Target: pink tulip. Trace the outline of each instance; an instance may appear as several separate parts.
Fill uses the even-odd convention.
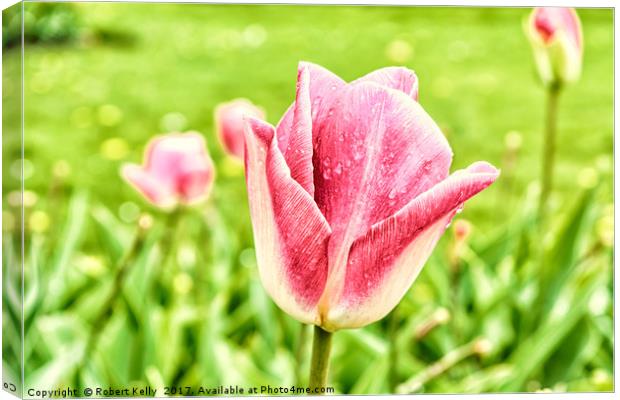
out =
[[[300,321],[317,325],[328,331],[364,326],[382,318],[395,307],[412,284],[446,227],[465,201],[488,186],[497,178],[499,171],[485,162],[478,162],[449,176],[452,152],[445,138],[435,123],[417,102],[417,77],[411,70],[396,67],[380,69],[348,84],[337,76],[317,65],[300,62],[295,103],[290,107],[276,127],[257,119],[248,119],[246,127],[246,177],[260,278],[267,291],[280,308]]]
[[[218,105],[215,111],[215,123],[218,137],[223,146],[228,153],[233,156],[243,160],[244,144],[244,116],[249,117],[254,117],[260,119],[265,119],[265,115],[263,109],[255,105],[246,99],[236,99],[229,102]]]
[[[196,132],[174,133],[160,136],[151,140],[146,149],[143,166],[132,164],[124,166],[122,170],[123,177],[150,202],[161,208],[171,208],[180,203],[187,205],[194,204],[206,198],[213,183],[214,177],[214,167],[206,148],[203,136]]]
[[[552,7],[543,7],[532,10],[526,29],[534,50],[535,59],[539,75],[545,84],[559,84],[577,80],[580,74],[583,54],[583,41],[580,21],[576,12],[573,8]]]

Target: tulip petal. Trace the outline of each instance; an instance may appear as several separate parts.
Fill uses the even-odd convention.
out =
[[[349,327],[363,326],[382,318],[397,305],[417,276],[449,222],[464,202],[494,182],[500,172],[489,164],[484,162],[473,163],[468,169],[456,172],[446,179],[417,197],[394,215],[376,224],[365,234],[355,240],[350,249],[343,289],[338,305],[330,310],[328,320],[337,321],[338,325]]]
[[[145,196],[150,201],[156,205],[163,208],[169,208],[175,205],[176,201],[174,188],[167,185],[151,175],[142,167],[138,165],[131,164],[123,166],[121,172],[122,176],[137,190]]]
[[[325,285],[327,274],[327,245],[331,231],[327,223],[311,197],[298,182],[294,180],[282,154],[274,138],[275,132],[272,126],[259,120],[251,118],[246,121],[245,150],[246,177],[260,278],[267,291],[279,307],[300,321],[311,323],[317,323],[316,305]]]
[[[581,51],[582,47],[582,31],[580,21],[574,8],[556,7],[540,7],[533,10],[532,17],[532,24],[546,43],[553,41],[556,34],[560,32],[566,32],[573,45]]]
[[[393,214],[418,195],[447,177],[452,155],[449,145],[437,126],[419,104],[400,92],[367,81],[346,87],[334,106],[315,149],[314,180],[316,202],[337,237],[348,236],[353,239],[366,231],[373,224]]]
[[[418,101],[418,80],[414,71],[404,67],[387,67],[372,72],[352,82],[352,84],[362,82],[374,82],[393,89],[401,91],[415,100]]]
[[[312,128],[313,126],[311,112],[310,84],[309,69],[306,65],[302,63],[298,71],[298,79],[296,96],[296,100],[293,109],[293,117],[290,134],[286,148],[283,152],[286,161],[291,171],[291,175],[312,197],[314,193],[312,155]]]
[[[332,229],[328,251],[329,257],[329,278],[319,306],[320,317],[325,320],[334,300],[339,298],[343,287],[348,251],[353,240],[365,233],[373,224],[394,214],[417,196],[448,176],[452,153],[447,141],[434,122],[417,102],[402,92],[370,82],[361,82],[346,87],[336,101],[315,149],[314,166],[315,201]]]
[[[207,157],[205,140],[199,133],[191,132],[186,133],[176,133],[164,135],[154,138],[149,144],[145,152],[145,170],[155,177],[161,182],[172,185],[177,180],[177,176],[181,175],[185,160],[190,158],[203,159]]]
[[[263,109],[255,105],[249,100],[242,98],[238,98],[225,103],[221,103],[215,108],[214,115],[215,126],[217,131],[217,136],[225,150],[230,154],[238,159],[243,160],[244,142],[244,116],[249,116],[261,119],[265,119],[265,114]]]
[[[336,94],[346,83],[333,73],[318,65],[306,62],[300,62],[298,69],[298,78],[295,104],[291,105],[276,127],[278,145],[285,159],[291,170],[291,175],[310,195],[314,194],[312,158],[313,138],[317,136],[321,122],[329,110]]]
[[[182,199],[185,204],[194,204],[203,200],[208,196],[212,186],[214,178],[214,169],[210,158],[206,165],[203,159],[188,159],[183,162],[182,172],[178,178],[178,191]]]

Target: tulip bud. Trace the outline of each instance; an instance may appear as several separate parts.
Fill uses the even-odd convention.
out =
[[[454,233],[456,241],[461,242],[466,240],[471,232],[472,226],[470,222],[464,219],[459,219],[454,222]]]
[[[472,224],[468,221],[464,219],[459,219],[455,221],[454,220],[453,229],[454,240],[448,250],[448,255],[450,264],[453,274],[457,274],[460,268],[460,262],[464,249],[466,246],[472,230]]]
[[[262,120],[265,119],[265,114],[263,109],[255,105],[246,99],[236,99],[229,102],[221,104],[216,107],[214,116],[217,134],[222,145],[229,154],[243,161],[244,147],[244,117],[254,117]]]
[[[149,201],[160,208],[169,209],[180,203],[188,205],[197,203],[207,197],[214,179],[214,167],[206,148],[204,138],[196,132],[169,134],[157,137],[150,142],[145,153],[143,166],[133,164],[125,165],[122,170],[123,177]]]
[[[533,48],[535,61],[540,78],[545,85],[552,86],[576,81],[580,77],[583,51],[583,41],[580,21],[574,8],[550,7],[540,7],[533,10],[527,22],[525,30]]]
[[[145,231],[151,229],[154,223],[153,218],[151,215],[145,213],[140,216],[138,221],[138,225],[140,229]]]
[[[418,341],[425,337],[428,333],[438,326],[446,324],[451,318],[450,312],[445,308],[442,307],[433,312],[433,314],[418,327],[415,332],[415,339]]]

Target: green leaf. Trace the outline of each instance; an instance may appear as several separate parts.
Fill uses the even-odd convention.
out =
[[[70,258],[76,249],[80,241],[83,237],[82,233],[86,222],[88,202],[88,193],[81,191],[77,191],[73,196],[70,202],[67,218],[60,240],[58,242],[59,245],[53,257],[51,268],[52,274],[49,280],[47,295],[47,300],[44,307],[46,311],[53,310],[65,301],[63,294],[67,286],[66,280],[69,263]]]
[[[272,301],[268,298],[264,289],[260,283],[256,280],[250,281],[250,296],[249,301],[253,309],[256,320],[256,324],[262,336],[271,350],[273,351],[276,346],[276,338],[275,334],[278,321],[275,317]]]
[[[528,378],[542,367],[568,334],[573,330],[579,321],[588,311],[588,303],[592,294],[602,281],[598,275],[588,277],[584,283],[575,282],[572,286],[565,288],[561,303],[558,303],[558,309],[564,309],[564,314],[560,316],[551,316],[536,330],[515,349],[510,358],[510,363],[516,368],[512,378],[499,389],[505,391],[518,391],[523,390],[523,385]],[[573,286],[579,284],[578,289]],[[578,277],[575,277],[576,282]]]
[[[120,259],[125,252],[129,243],[131,243],[131,234],[123,224],[119,222],[113,214],[106,208],[102,206],[98,206],[93,209],[91,213],[98,236],[103,244],[103,248],[107,250],[107,253],[111,263],[114,264]]]
[[[540,271],[541,277],[540,281],[539,304],[542,306],[541,315],[545,315],[548,313],[555,302],[558,294],[573,271],[576,259],[575,259],[580,239],[580,234],[584,226],[588,212],[591,206],[594,193],[593,189],[584,192],[579,199],[571,213],[566,216],[563,224],[558,231],[555,242],[549,251],[545,252]]]

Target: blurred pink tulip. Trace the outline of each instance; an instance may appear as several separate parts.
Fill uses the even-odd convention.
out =
[[[263,109],[255,105],[247,99],[236,99],[229,102],[223,103],[217,106],[215,110],[215,123],[218,137],[223,146],[228,153],[233,156],[243,160],[244,144],[244,117],[252,117],[260,119],[265,119],[265,115]]]
[[[416,101],[418,84],[416,74],[405,68],[393,67],[377,70],[349,84],[320,66],[300,62],[295,103],[290,107],[276,127],[257,119],[248,119],[246,127],[246,177],[260,278],[267,291],[280,308],[300,321],[317,325],[328,331],[364,326],[382,318],[396,306],[414,281],[446,227],[465,201],[488,186],[497,178],[499,171],[486,162],[478,162],[449,176],[452,153],[447,141],[433,120]]]
[[[159,136],[151,140],[147,147],[144,158],[144,165],[129,164],[122,168],[122,176],[150,202],[161,208],[171,208],[179,204],[191,205],[199,202],[207,197],[214,180],[214,166],[206,148],[203,136],[196,132],[175,133]]]
[[[537,68],[542,81],[547,84],[559,84],[567,82],[572,82],[578,79],[581,71],[583,48],[583,41],[581,25],[577,13],[573,8],[553,7],[540,7],[533,10],[530,16],[526,27],[526,31],[533,47]]]

